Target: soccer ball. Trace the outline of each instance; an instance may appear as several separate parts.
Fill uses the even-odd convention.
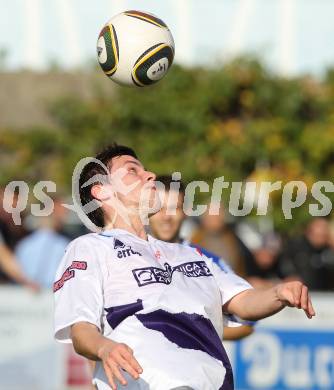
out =
[[[97,52],[99,64],[106,75],[118,84],[142,87],[154,84],[164,77],[171,66],[174,58],[174,42],[172,34],[166,25],[162,20],[151,14],[138,11],[125,11],[115,16],[107,22],[100,32],[97,44]]]

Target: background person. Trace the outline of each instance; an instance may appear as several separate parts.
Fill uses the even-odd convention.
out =
[[[310,220],[301,236],[293,238],[286,243],[279,257],[279,265],[280,271],[283,277],[302,281],[308,285],[311,290],[327,291],[334,289],[334,252],[331,246],[330,225],[328,219],[321,217],[317,217]]]
[[[34,291],[38,291],[39,287],[36,283],[29,279],[25,274],[15,256],[11,250],[6,244],[3,238],[0,233],[0,269],[2,273],[6,278],[6,282],[14,282],[30,289]]]
[[[245,264],[246,274],[246,279],[255,287],[263,288],[270,287],[282,281],[282,276],[279,267],[278,255],[281,249],[282,242],[280,237],[274,230],[262,231],[255,225],[248,223],[243,223],[238,225],[238,234],[252,254],[252,257],[247,257]]]
[[[19,242],[15,252],[19,263],[27,276],[41,287],[46,288],[51,288],[54,280],[56,271],[63,256],[66,248],[70,240],[59,232],[63,226],[64,220],[67,214],[67,210],[62,204],[62,199],[54,197],[53,200],[53,211],[50,216],[36,218],[36,222],[38,226],[36,230]]]
[[[199,226],[193,233],[190,241],[211,251],[228,262],[228,263],[237,274],[241,276],[246,276],[246,268],[245,263],[252,261],[253,255],[237,235],[234,230],[234,226],[226,221],[226,211],[224,208],[223,204],[220,204],[219,213],[218,215],[209,214],[209,209],[201,216]]]
[[[9,283],[14,282],[32,287],[35,290],[35,286],[26,278],[15,257],[14,252],[16,246],[20,240],[28,234],[28,231],[24,227],[23,223],[16,225],[11,214],[4,209],[15,208],[17,205],[19,197],[19,190],[17,189],[10,193],[8,197],[5,200],[4,193],[5,189],[0,186],[0,234],[1,238],[0,259],[0,283]],[[21,218],[23,221],[25,214],[24,210],[21,214]],[[10,204],[5,205],[6,201]]]
[[[23,223],[15,224],[13,218],[12,214],[5,210],[5,202],[10,202],[6,206],[7,209],[16,209],[19,199],[19,189],[15,188],[9,195],[9,196],[5,198],[4,193],[5,192],[4,188],[0,188],[0,231],[7,246],[12,250],[14,250],[19,241],[25,237],[29,232],[26,228]],[[24,220],[26,216],[26,211],[24,210],[20,212],[21,221],[25,221]]]
[[[186,218],[184,210],[184,203],[185,189],[184,185],[181,181],[179,182],[180,188],[178,192],[170,188],[173,181],[172,176],[166,175],[157,176],[156,181],[163,184],[165,189],[157,190],[162,201],[162,206],[160,210],[150,217],[150,230],[153,236],[160,240],[175,243],[181,243],[192,246],[198,249],[206,256],[212,259],[220,267],[227,272],[230,272],[230,266],[223,260],[216,255],[198,245],[193,244],[184,240],[180,236],[180,231],[183,223]],[[236,340],[241,339],[253,333],[253,323],[244,321],[242,326],[231,326],[236,321],[230,321],[228,326],[224,326],[224,331],[223,336],[224,340]]]

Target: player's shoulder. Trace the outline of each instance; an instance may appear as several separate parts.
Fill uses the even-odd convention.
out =
[[[74,249],[82,249],[84,250],[88,248],[93,249],[97,247],[97,246],[100,247],[99,243],[101,239],[100,240],[100,235],[97,233],[88,233],[83,235],[82,235],[72,240],[68,245],[66,249],[66,251]]]
[[[176,255],[177,256],[189,256],[193,257],[198,258],[204,257],[203,254],[198,248],[190,246],[181,242],[182,243],[172,243],[163,241],[156,239],[154,239],[170,253],[172,253]]]
[[[226,273],[234,273],[234,272],[229,264],[221,258],[221,257],[205,248],[202,247],[197,244],[191,243],[188,245],[196,249],[205,256],[209,259],[213,261],[214,265],[215,264]]]
[[[193,248],[198,251],[198,252],[211,259],[216,263],[219,261],[219,256],[197,244],[191,243],[189,243],[189,246]]]

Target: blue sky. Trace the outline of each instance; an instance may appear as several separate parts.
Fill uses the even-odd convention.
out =
[[[255,52],[262,56],[271,68],[283,74],[313,73],[320,74],[329,66],[334,63],[334,47],[333,43],[334,29],[334,1],[329,0],[156,0],[20,0],[0,0],[0,47],[8,51],[7,63],[10,69],[27,68],[43,70],[53,61],[66,68],[85,65],[89,59],[94,59],[97,34],[104,23],[114,14],[127,9],[138,9],[154,13],[166,21],[173,32],[176,44],[176,61],[189,65],[197,63],[211,64],[218,60],[224,61],[236,55],[246,52]]]

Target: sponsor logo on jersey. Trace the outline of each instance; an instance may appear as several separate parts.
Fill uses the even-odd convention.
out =
[[[115,238],[114,241],[114,249],[118,249],[126,247],[125,246],[125,244],[121,241],[120,240]]]
[[[196,250],[199,255],[203,256],[203,252],[202,251],[199,247],[195,247]]]
[[[133,255],[137,255],[141,256],[143,255],[136,251],[134,251],[131,247],[131,246],[125,244],[121,241],[120,240],[115,238],[114,241],[114,249],[117,250],[117,257],[121,259]]]
[[[56,292],[64,286],[65,282],[75,277],[75,271],[73,270],[86,270],[87,268],[87,264],[86,262],[78,261],[73,261],[71,265],[67,268],[59,280],[56,281],[53,286],[53,291]]]
[[[133,275],[136,280],[139,287],[154,283],[171,284],[174,272],[181,272],[184,276],[188,277],[192,277],[213,276],[210,270],[204,261],[196,261],[194,262],[189,262],[178,265],[174,267],[171,266],[167,263],[163,264],[165,268],[151,267],[141,268],[132,270]]]

